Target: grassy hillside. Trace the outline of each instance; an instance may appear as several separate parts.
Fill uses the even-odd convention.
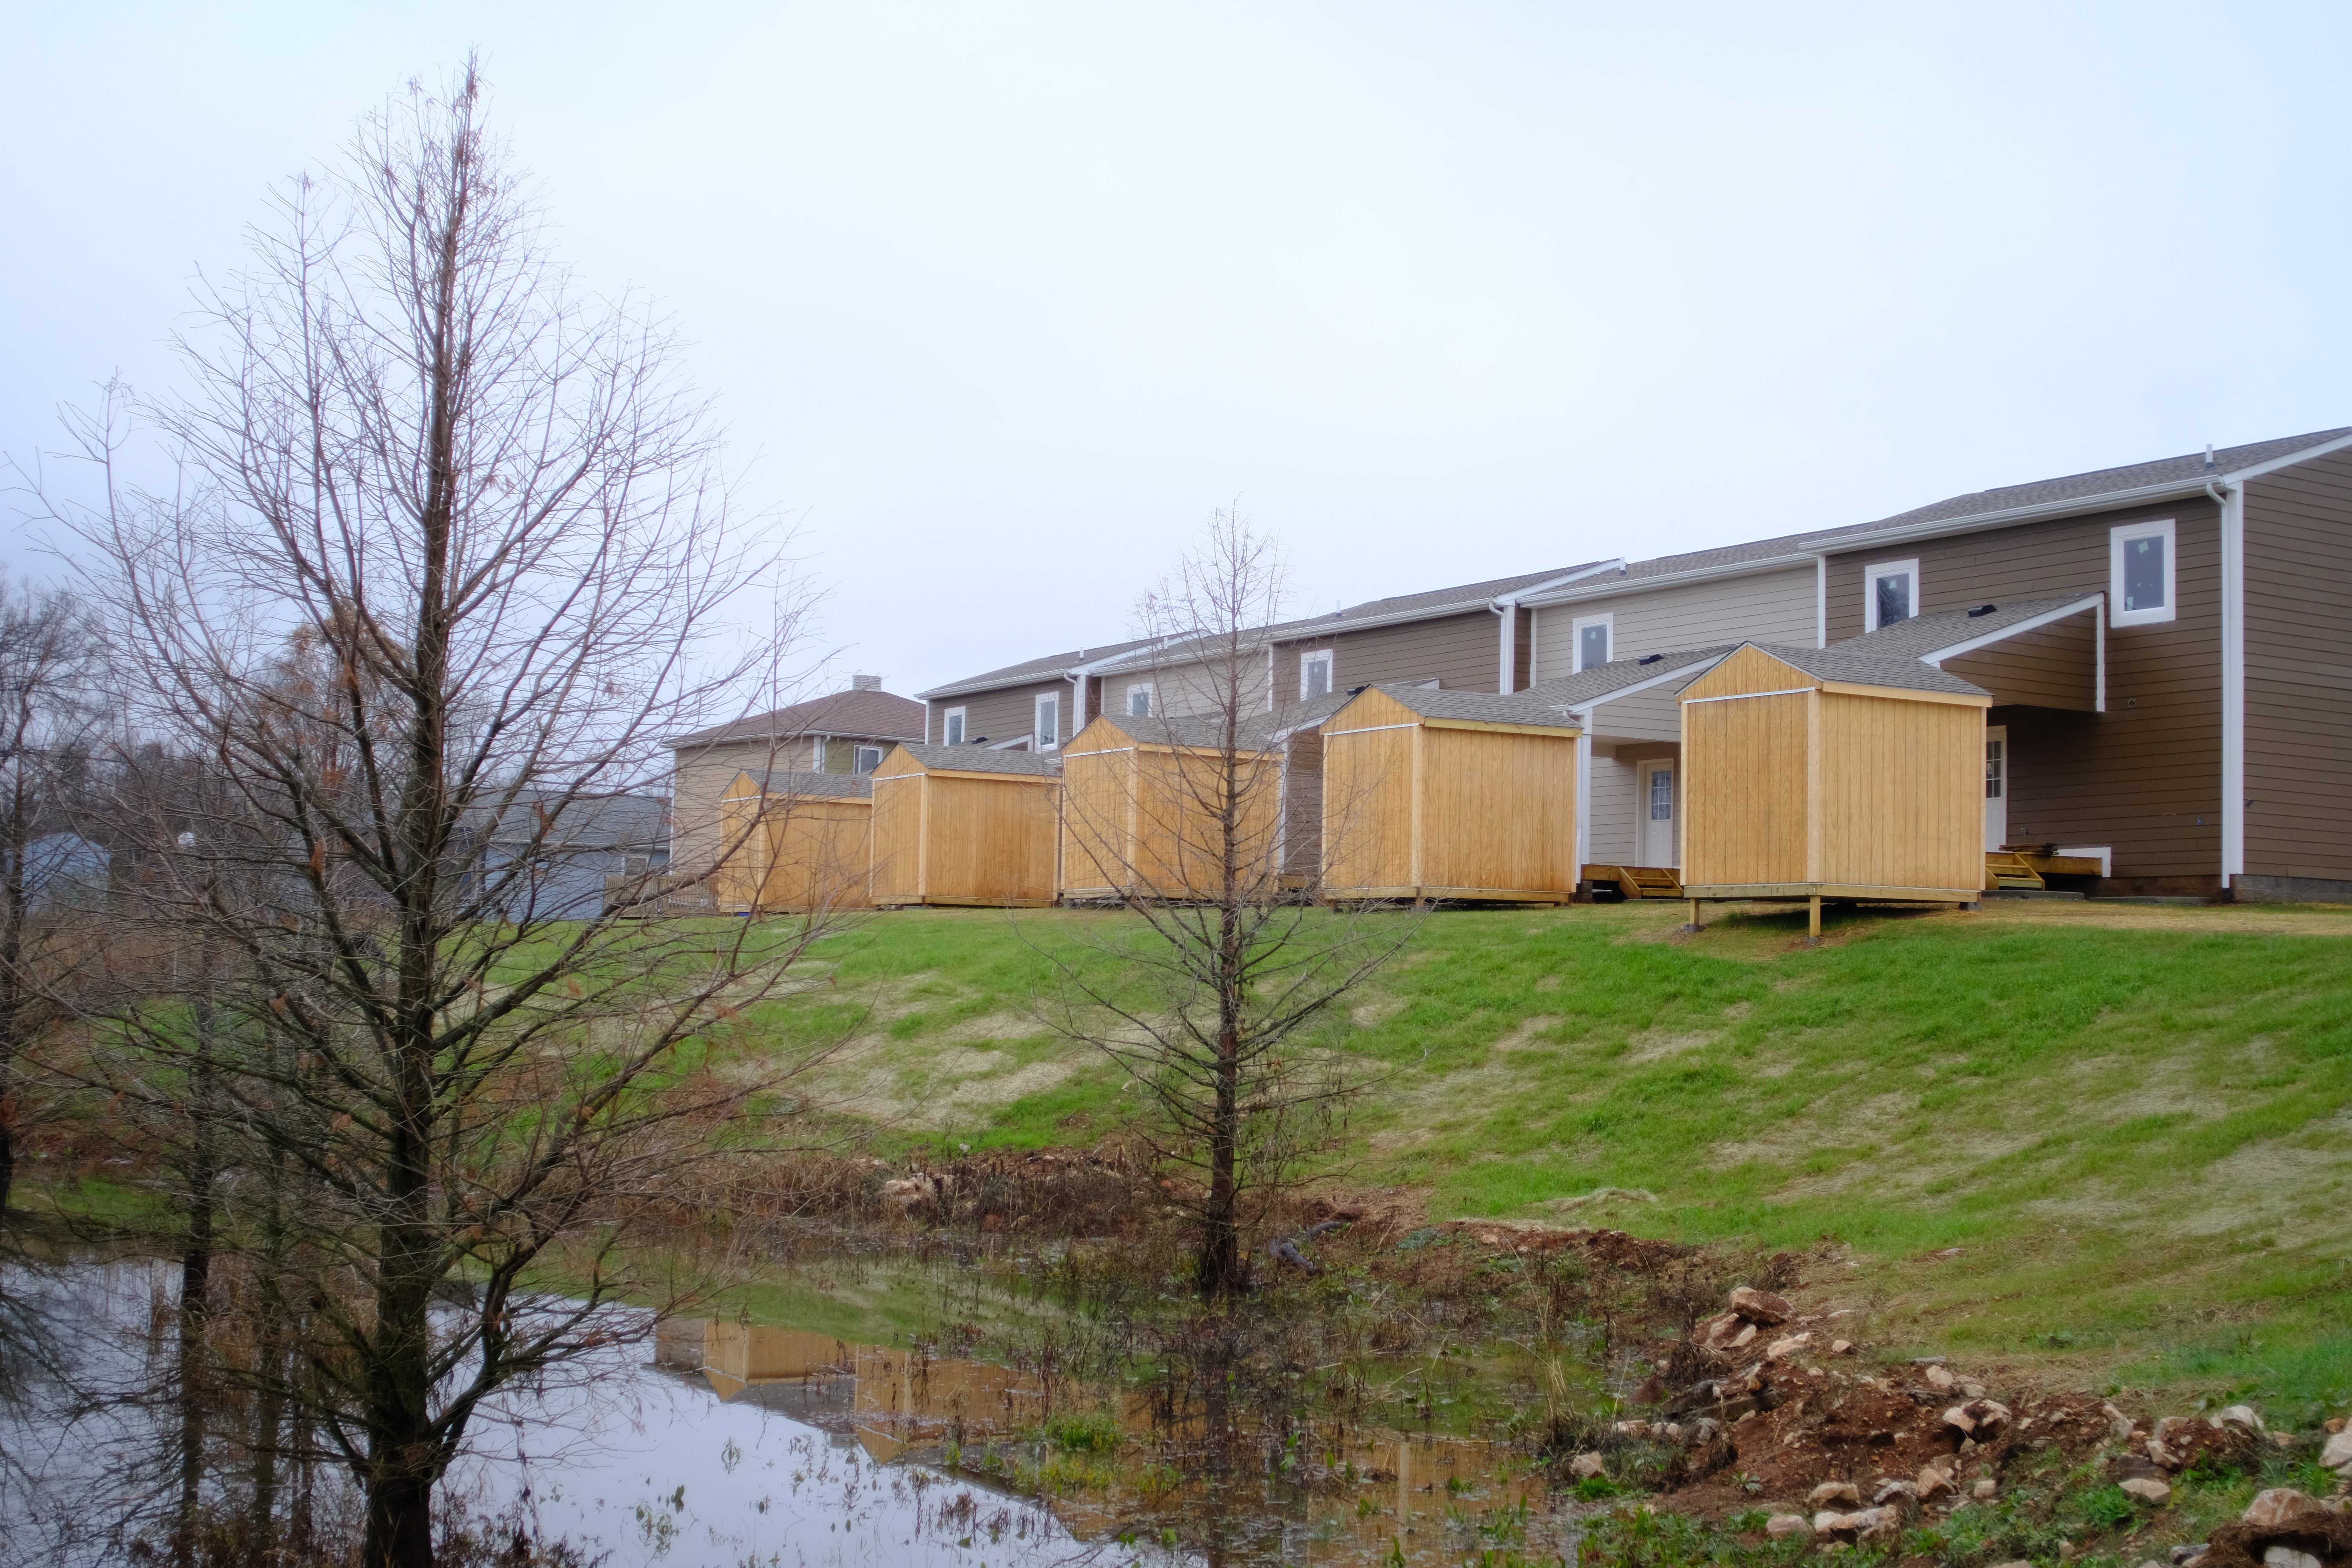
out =
[[[1346,1185],[1404,1188],[1433,1215],[1610,1225],[1646,1234],[1822,1249],[1816,1289],[1851,1300],[1877,1341],[2046,1369],[2053,1380],[2233,1389],[2279,1399],[2352,1397],[2352,919],[2341,911],[1997,905],[1981,914],[1846,920],[1815,950],[1790,918],[1732,919],[1695,936],[1679,933],[1680,904],[1434,915],[1398,962],[1319,1034],[1378,1080],[1357,1117]],[[1098,913],[890,914],[824,944],[832,983],[766,1009],[760,1022],[780,1035],[853,1037],[824,1070],[827,1096],[899,1148],[1087,1142],[1117,1127],[1123,1112],[1118,1076],[1045,1025],[1055,982],[1046,951],[1079,951]]]

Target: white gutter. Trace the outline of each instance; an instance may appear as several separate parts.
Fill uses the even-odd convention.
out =
[[[1583,589],[1568,588],[1546,594],[1539,598],[1523,595],[1518,601],[1531,609],[1582,602],[1626,593],[1786,569],[1812,563],[1817,558],[1813,551],[1792,553],[1651,575],[1640,579],[1620,578],[1607,584]]]
[[[1578,581],[1612,572],[1622,575],[1628,568],[1623,558],[1612,558],[1490,601],[1488,608],[1502,617],[1498,694],[1509,695],[1516,691],[1517,637],[1517,616],[1522,597],[1555,589]]]
[[[2244,873],[2245,832],[2244,484],[2225,479],[2207,483],[2205,491],[2220,504],[2222,605],[2221,629],[2221,881],[2225,892],[2232,889],[2234,877]]]

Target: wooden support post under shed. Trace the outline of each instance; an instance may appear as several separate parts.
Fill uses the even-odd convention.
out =
[[[1817,893],[1809,899],[1809,936],[1817,941],[1822,936],[1822,900]]]

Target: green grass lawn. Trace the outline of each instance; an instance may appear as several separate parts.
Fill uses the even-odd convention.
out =
[[[1353,1119],[1347,1185],[1412,1189],[1433,1215],[1612,1225],[1641,1233],[1815,1250],[1813,1297],[1862,1309],[1868,1338],[2099,1383],[2233,1389],[2277,1400],[2352,1397],[2352,922],[2342,911],[1992,905],[1984,914],[1848,918],[1811,949],[1794,918],[1729,919],[1689,936],[1679,903],[1435,914],[1395,963],[1317,1031],[1315,1044],[1355,1058],[1372,1088]],[[752,1014],[780,1041],[847,1040],[816,1077],[835,1111],[872,1121],[887,1148],[1088,1142],[1118,1128],[1126,1111],[1118,1073],[1050,1028],[1057,951],[1100,966],[1084,942],[1117,915],[968,911],[883,915],[823,944],[819,985]]]

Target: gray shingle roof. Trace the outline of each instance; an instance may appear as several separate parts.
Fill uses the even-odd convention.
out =
[[[1711,664],[1735,649],[1738,644],[1725,644],[1708,647],[1614,661],[1532,686],[1519,695],[1542,698],[1548,703],[1574,708],[1592,703],[1618,690],[1701,662]]]
[[[1034,776],[1058,776],[1061,772],[1060,759],[1056,753],[1034,754],[1021,752],[999,751],[977,745],[946,746],[903,742],[899,748],[924,767]],[[877,774],[887,774],[891,769],[887,756]]]
[[[2099,597],[2095,593],[2005,600],[1980,616],[1966,608],[1922,615],[1832,646],[1871,655],[1924,658],[1945,648],[2014,627],[2042,615]]]
[[[1401,684],[1375,684],[1372,688],[1423,717],[1475,722],[1517,724],[1567,729],[1578,727],[1560,703],[1531,690],[1510,694],[1444,689]]]
[[[1855,650],[1851,643],[1836,645],[1825,649],[1759,643],[1741,645],[1754,647],[1816,679],[1852,684],[1979,697],[1990,696],[1983,689],[1914,658]]]
[[[862,774],[801,772],[782,769],[751,771],[764,795],[793,797],[871,798],[872,789],[869,776]]]
[[[670,749],[814,735],[885,740],[921,739],[925,731],[925,710],[919,702],[880,690],[855,689],[833,694],[682,735],[665,742]]]
[[[1146,648],[1158,638],[1126,639],[1038,658],[947,683],[917,694],[927,700],[1064,678],[1076,667],[1110,658],[1127,651]]]
[[[2025,508],[2087,500],[2162,485],[2189,486],[2217,479],[2352,435],[2352,427],[2342,427],[2216,450],[2210,470],[2202,452],[1963,494],[1880,520],[1807,536],[1822,540],[1942,521],[1952,521]]]

